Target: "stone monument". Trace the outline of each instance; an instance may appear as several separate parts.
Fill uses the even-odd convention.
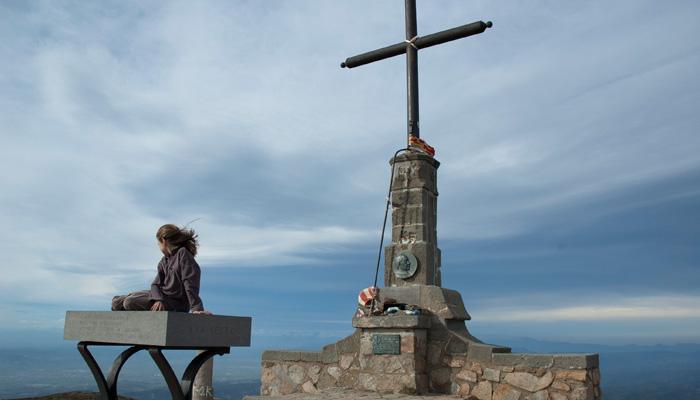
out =
[[[440,270],[440,251],[437,246],[436,227],[436,208],[437,204],[436,173],[439,162],[424,154],[408,153],[391,160],[396,166],[392,197],[392,243],[385,248],[385,286],[379,290],[380,303],[389,299],[397,303],[416,305],[422,310],[421,315],[397,315],[354,317],[351,322],[356,331],[344,339],[324,347],[321,352],[268,350],[262,356],[261,395],[266,396],[337,388],[394,393],[448,393],[479,400],[528,399],[577,400],[601,399],[598,354],[530,354],[512,353],[508,347],[484,343],[469,333],[464,321],[471,320],[459,292],[441,287]],[[396,271],[395,261],[401,253],[415,257],[416,266],[405,271]]]
[[[485,400],[593,400],[602,398],[597,354],[528,354],[512,353],[509,347],[487,344],[471,335],[464,322],[471,319],[459,292],[442,287],[440,270],[441,260],[437,239],[437,170],[440,163],[428,154],[408,151],[393,158],[390,163],[395,172],[391,187],[392,227],[391,244],[384,249],[385,260],[384,285],[379,291],[379,303],[388,302],[417,306],[421,311],[419,315],[395,314],[389,315],[353,317],[352,322],[355,333],[316,352],[279,350],[267,350],[262,354],[261,396],[283,395],[301,392],[311,393],[337,388],[375,392],[416,394],[431,393],[453,394],[463,398]],[[485,31],[492,23],[478,22],[419,38],[415,28],[415,0],[406,0],[407,33],[405,42],[350,58],[341,66],[350,68],[403,53],[407,53],[408,89],[408,136],[418,137],[417,49],[426,47]]]

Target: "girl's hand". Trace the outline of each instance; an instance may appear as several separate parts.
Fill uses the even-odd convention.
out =
[[[203,310],[199,311],[192,311],[192,314],[200,314],[209,315],[213,315],[210,311],[206,310]]]
[[[162,302],[160,301],[156,301],[152,306],[150,310],[153,311],[165,311],[165,308]]]

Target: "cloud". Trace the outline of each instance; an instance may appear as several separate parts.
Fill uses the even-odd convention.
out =
[[[320,262],[319,257],[333,252],[358,242],[364,242],[373,237],[371,233],[333,226],[310,229],[297,229],[280,227],[260,228],[252,226],[231,227],[221,226],[205,227],[199,231],[214,239],[203,248],[201,255],[201,262],[209,265],[224,264],[229,267],[239,265],[245,266],[314,265]]]
[[[654,321],[670,319],[700,319],[700,296],[661,296],[659,297],[645,297],[611,298],[591,304],[586,304],[558,307],[507,307],[489,308],[478,310],[480,322],[545,322],[568,321],[603,321],[620,322],[626,320],[641,320]]]

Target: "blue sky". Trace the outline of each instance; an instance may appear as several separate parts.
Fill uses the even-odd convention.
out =
[[[255,348],[315,346],[350,334],[357,292],[371,283],[391,156],[405,141],[405,60],[401,57],[351,70],[338,68],[344,58],[404,39],[402,1],[130,2],[0,2],[0,184],[0,252],[0,334],[5,344],[60,343],[65,309],[107,309],[112,295],[147,288],[160,257],[153,234],[161,224],[193,221],[201,240],[202,296],[206,307],[216,313],[253,316]],[[443,252],[443,285],[460,291],[473,318],[467,327],[484,340],[513,336],[598,343],[700,342],[700,83],[697,72],[700,68],[700,3],[689,1],[496,2],[418,1],[418,30],[421,35],[478,20],[492,20],[495,27],[480,35],[419,52],[421,135],[438,150],[439,170],[438,240]]]

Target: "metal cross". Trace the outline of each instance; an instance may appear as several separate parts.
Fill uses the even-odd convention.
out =
[[[406,41],[348,58],[341,64],[341,68],[352,68],[406,53],[407,75],[407,92],[408,140],[411,136],[420,137],[419,132],[418,71],[417,54],[418,50],[462,38],[481,33],[492,26],[492,22],[479,21],[457,27],[421,37],[417,37],[416,8],[416,0],[405,0]]]

